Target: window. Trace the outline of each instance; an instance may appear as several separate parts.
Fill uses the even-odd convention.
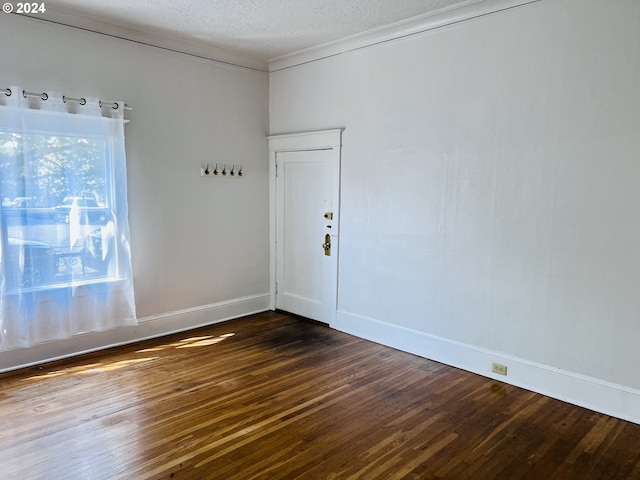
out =
[[[3,198],[2,225],[5,269],[4,273],[10,289],[60,284],[107,277],[113,262],[115,226],[112,205],[110,165],[105,154],[108,150],[105,139],[41,134],[24,134],[0,132],[0,194]]]
[[[2,279],[0,311],[0,349],[8,349],[85,332],[101,330],[135,321],[126,202],[126,164],[124,150],[123,118],[103,118],[100,108],[93,108],[92,115],[28,108],[23,106],[0,106],[0,195],[2,202],[0,221]]]

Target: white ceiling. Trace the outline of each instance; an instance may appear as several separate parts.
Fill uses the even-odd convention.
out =
[[[127,38],[143,35],[146,40],[156,38],[176,42],[188,42],[227,51],[266,63],[270,59],[403,21],[418,16],[425,16],[484,0],[108,0],[46,0],[47,14],[31,15],[71,25]]]

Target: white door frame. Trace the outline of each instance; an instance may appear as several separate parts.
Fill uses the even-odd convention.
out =
[[[338,154],[341,155],[341,141],[343,128],[335,129],[268,136],[269,146],[269,193],[270,215],[270,309],[275,311],[276,305],[276,157],[278,152],[284,152],[327,149],[338,149]],[[329,325],[335,327],[335,311]],[[336,309],[337,307],[337,276],[336,278]]]

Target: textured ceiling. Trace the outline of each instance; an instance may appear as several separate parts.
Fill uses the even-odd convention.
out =
[[[190,41],[219,48],[264,61],[287,54],[408,19],[480,1],[474,0],[192,0],[47,0],[46,5],[49,17],[52,12],[65,15],[65,23],[87,28],[87,21],[92,20],[130,30],[172,39]]]

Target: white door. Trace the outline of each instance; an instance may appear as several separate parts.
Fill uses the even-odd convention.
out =
[[[337,280],[340,147],[332,147],[274,151],[275,181],[275,308],[333,325],[337,306]],[[300,141],[300,135],[296,135],[296,140]]]

